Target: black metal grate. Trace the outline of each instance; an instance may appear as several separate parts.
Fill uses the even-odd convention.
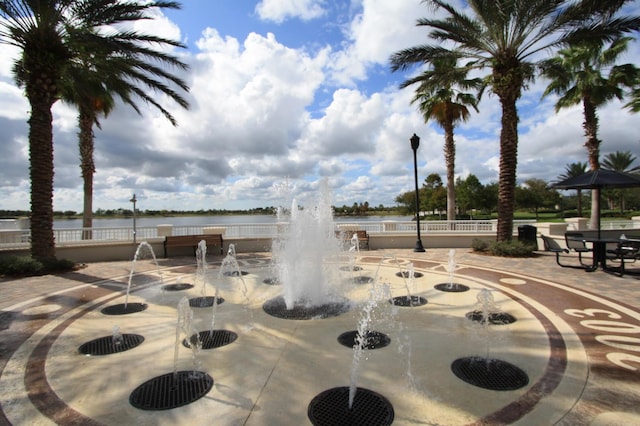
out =
[[[320,319],[338,316],[348,311],[350,307],[348,301],[329,303],[318,305],[312,305],[308,306],[302,301],[295,302],[292,309],[287,309],[285,301],[282,295],[278,297],[268,300],[263,304],[263,310],[268,314],[272,316],[284,319],[306,320],[311,319]]]
[[[471,289],[467,286],[462,284],[456,283],[442,283],[434,285],[434,288],[440,291],[447,292],[465,292],[470,290]]]
[[[82,344],[79,348],[79,353],[86,355],[107,355],[115,353],[123,352],[136,347],[144,341],[144,337],[137,334],[122,334],[121,339],[117,339],[112,336],[105,336]]]
[[[407,307],[416,307],[424,305],[428,303],[428,301],[426,298],[419,296],[398,296],[389,300],[390,303],[396,306]]]
[[[214,382],[213,378],[206,373],[198,371],[178,371],[155,377],[139,386],[130,394],[129,400],[130,404],[136,408],[144,410],[165,410],[175,408],[189,404],[201,398],[211,390]]]
[[[278,278],[272,277],[271,277],[263,280],[263,283],[269,285],[280,285]]]
[[[250,274],[249,273],[245,271],[227,271],[223,273],[224,276],[231,277],[237,277],[242,276]]]
[[[353,282],[356,284],[368,284],[374,281],[375,280],[371,277],[367,276],[358,276],[353,278]]]
[[[189,299],[189,306],[197,308],[212,307],[215,301],[218,306],[224,302],[224,298],[211,296],[207,296],[205,297],[198,297]]]
[[[120,304],[108,306],[102,309],[101,312],[106,315],[124,315],[143,311],[147,309],[148,305],[144,303],[128,303],[126,304]]]
[[[409,271],[403,271],[401,272],[397,272],[395,275],[399,277],[409,278],[410,274]],[[414,272],[413,275],[414,278],[418,278],[423,277],[423,274],[420,272]]]
[[[343,266],[339,268],[342,271],[359,271],[363,269],[362,267],[358,266]]]
[[[385,397],[370,390],[358,387],[355,394],[352,407],[349,409],[349,387],[339,387],[326,390],[313,398],[308,407],[308,416],[312,424],[316,426],[379,426],[392,424],[395,415],[393,407]]]
[[[385,347],[389,345],[391,340],[386,334],[375,331],[367,331],[364,338],[363,348],[371,350]],[[339,343],[350,348],[356,347],[356,338],[358,335],[358,330],[353,330],[341,334],[338,338]]]
[[[194,287],[192,284],[184,283],[175,283],[177,284],[172,284],[166,285],[162,287],[162,290],[169,291],[181,291],[190,289]]]
[[[516,321],[515,317],[508,313],[502,312],[491,312],[487,315],[484,311],[476,310],[465,314],[466,318],[472,321],[481,323],[482,324],[488,323],[494,325],[503,325],[510,324]]]
[[[189,349],[198,337],[199,338],[202,349],[213,349],[227,345],[233,342],[237,339],[238,335],[231,331],[219,329],[221,330],[211,330],[199,332],[197,335],[195,334],[190,337],[189,341],[186,339],[183,340],[183,345]]]
[[[508,362],[496,359],[487,359],[475,356],[462,358],[456,360],[452,363],[451,368],[454,374],[460,379],[469,384],[486,389],[501,391],[515,390],[526,386],[529,382],[528,375],[520,368]]]

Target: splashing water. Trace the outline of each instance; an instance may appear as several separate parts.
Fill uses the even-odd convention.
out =
[[[295,199],[292,202],[288,227],[282,231],[278,238],[273,243],[272,250],[279,264],[277,270],[279,281],[282,285],[284,301],[287,309],[291,310],[297,302],[309,307],[321,305],[331,301],[330,288],[330,282],[338,282],[336,268],[325,266],[329,260],[338,258],[341,251],[338,238],[336,238],[331,203],[331,196],[326,179],[322,183],[318,201],[315,207],[300,209]]]
[[[141,242],[138,246],[136,250],[133,258],[129,276],[127,289],[124,306],[125,312],[128,305],[128,300],[130,292],[133,277],[137,261],[141,258],[141,250],[144,248],[148,249],[148,251],[151,255],[154,263],[155,263],[157,270],[160,270],[154,251],[151,245],[147,242]],[[163,282],[163,276],[161,271],[159,271],[161,285]]]
[[[455,249],[450,249],[448,253],[448,263],[446,267],[446,269],[449,274],[449,281],[448,285],[450,289],[453,285],[454,275],[457,268],[455,257],[455,253],[456,253]]]
[[[124,341],[122,334],[118,325],[114,325],[112,329],[112,340],[113,348],[115,349],[122,345]]]
[[[206,261],[207,247],[205,240],[201,240],[198,244],[196,251],[196,273],[195,278],[196,286],[199,281],[201,284],[201,294],[204,300],[206,296],[207,276],[207,272],[208,266]]]
[[[386,284],[370,289],[368,301],[361,310],[355,340],[355,344],[353,348],[353,352],[350,381],[349,396],[349,408],[352,408],[357,388],[357,381],[358,373],[364,351],[367,344],[367,334],[373,329],[374,311],[378,304],[382,300],[386,300],[391,297],[390,285]]]
[[[495,303],[493,295],[491,291],[487,289],[481,289],[477,296],[477,306],[482,314],[482,318],[481,322],[484,334],[485,350],[485,360],[489,360],[490,344],[489,334],[490,316],[492,313],[499,312],[499,307]]]
[[[193,320],[194,316],[193,311],[190,307],[188,298],[183,296],[178,305],[178,314],[176,328],[176,337],[174,349],[174,379],[177,379],[178,363],[178,357],[179,347],[181,343],[181,335],[184,334],[190,346],[192,355],[192,359],[194,366],[194,370],[198,371],[202,370],[201,364],[198,358],[198,354],[200,351],[202,346],[199,335],[193,324]]]

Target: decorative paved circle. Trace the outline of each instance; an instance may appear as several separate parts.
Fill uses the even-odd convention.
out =
[[[522,279],[514,278],[501,278],[499,281],[502,283],[512,285],[522,285],[527,283],[527,281]]]
[[[56,304],[46,304],[42,305],[36,306],[22,310],[21,313],[24,315],[31,316],[47,314],[55,312],[61,309],[61,306]]]
[[[339,387],[326,390],[313,398],[308,407],[308,417],[314,426],[380,426],[392,424],[395,416],[393,406],[385,397],[373,391],[358,387],[354,396],[353,405],[349,408],[349,387]]]

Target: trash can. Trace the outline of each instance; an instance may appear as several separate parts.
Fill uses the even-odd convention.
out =
[[[538,249],[537,240],[537,227],[530,225],[523,225],[518,227],[518,240],[526,244],[534,246],[536,251]]]

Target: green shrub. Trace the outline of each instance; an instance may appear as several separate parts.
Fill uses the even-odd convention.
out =
[[[475,237],[472,241],[472,247],[473,251],[478,252],[485,252],[489,250],[489,245],[490,245],[488,241],[479,239]]]
[[[492,242],[489,246],[488,252],[493,255],[507,257],[527,257],[532,256],[534,251],[536,250],[536,246],[532,244],[523,242],[516,240],[509,240],[511,241]]]
[[[63,259],[56,259],[44,263],[29,256],[10,256],[0,260],[0,274],[14,277],[42,275],[52,273],[66,272],[74,269],[75,263],[69,260]]]

